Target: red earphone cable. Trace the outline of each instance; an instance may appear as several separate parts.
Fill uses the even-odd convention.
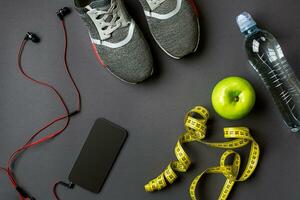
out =
[[[63,132],[67,127],[69,123],[71,116],[80,112],[81,110],[81,97],[80,92],[77,86],[71,73],[70,72],[67,60],[68,40],[66,28],[64,21],[65,20],[61,20],[62,25],[64,33],[65,44],[64,51],[64,65],[66,72],[72,83],[76,91],[77,99],[77,109],[73,112],[70,113],[68,108],[62,96],[55,87],[45,82],[35,79],[25,72],[22,66],[21,60],[23,51],[27,42],[26,38],[23,40],[20,47],[18,55],[18,67],[21,72],[25,77],[33,82],[43,86],[51,90],[57,97],[62,105],[64,109],[65,114],[58,117],[47,123],[41,128],[32,135],[23,146],[16,150],[10,157],[7,164],[7,168],[0,167],[0,169],[6,172],[14,188],[18,189],[19,187],[15,178],[13,174],[11,166],[16,159],[19,154],[28,149],[32,147],[54,138]],[[40,133],[54,124],[62,120],[66,120],[64,126],[58,130],[51,133],[35,141],[33,141]],[[19,194],[21,200],[26,200],[27,198],[22,195],[19,190],[18,190]]]
[[[77,112],[80,112],[81,110],[81,97],[79,89],[77,85],[74,80],[74,79],[71,73],[70,72],[67,60],[68,44],[68,37],[66,28],[65,23],[65,21],[63,20],[61,20],[62,25],[64,33],[65,42],[64,59],[65,68],[68,75],[76,91],[78,100],[77,105],[78,105]]]

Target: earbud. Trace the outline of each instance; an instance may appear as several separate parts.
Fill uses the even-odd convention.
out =
[[[65,16],[69,14],[71,12],[70,8],[66,7],[60,9],[56,12],[58,13],[56,13],[60,20],[63,20]]]
[[[40,39],[36,34],[29,32],[27,32],[25,38],[25,40],[30,40],[35,43],[37,43],[41,40]]]

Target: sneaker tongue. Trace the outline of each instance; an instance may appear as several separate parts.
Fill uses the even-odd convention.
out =
[[[99,10],[106,11],[111,7],[111,1],[113,0],[95,0],[91,2],[88,6],[89,8],[87,9],[95,9]],[[107,17],[106,22],[108,22],[112,20],[112,16],[108,16],[108,19]]]
[[[92,1],[89,5],[90,7],[94,9],[95,8],[102,10],[106,10],[110,7],[111,3],[111,0],[96,0]]]
[[[82,15],[86,14],[87,11],[91,9],[105,10],[109,9],[112,0],[74,0],[75,4],[75,9],[80,13],[78,14]]]

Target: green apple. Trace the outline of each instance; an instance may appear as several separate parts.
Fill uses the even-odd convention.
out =
[[[216,84],[213,90],[211,100],[212,98],[212,104],[216,112],[221,116],[226,119],[236,120],[245,117],[252,109],[255,103],[256,95],[255,97],[255,92],[252,86],[248,81],[243,78],[239,77],[227,77]]]

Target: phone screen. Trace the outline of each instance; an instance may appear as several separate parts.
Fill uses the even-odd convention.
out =
[[[69,176],[69,180],[73,183],[79,186],[92,192],[96,193],[100,192],[101,189],[124,143],[127,137],[127,131],[111,122],[102,118],[97,120],[96,120],[82,149],[73,167]]]

